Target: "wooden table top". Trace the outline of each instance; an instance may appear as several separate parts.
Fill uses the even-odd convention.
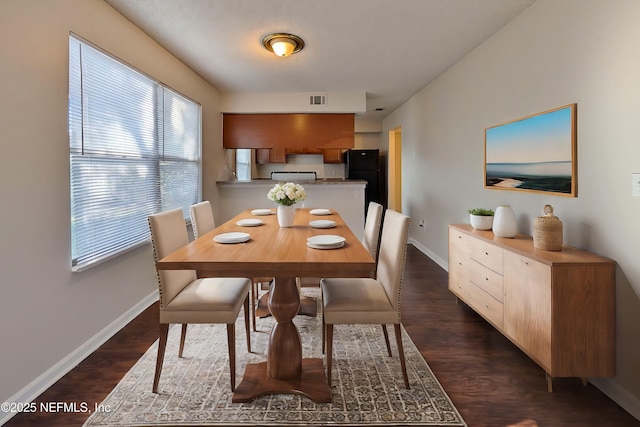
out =
[[[190,269],[198,271],[199,277],[254,277],[258,276],[291,277],[373,277],[375,270],[375,261],[336,211],[332,210],[331,215],[319,216],[311,215],[308,209],[296,209],[295,225],[289,229],[279,227],[276,215],[258,216],[252,215],[250,210],[246,210],[230,220],[162,259],[157,264],[157,268],[167,270]],[[338,235],[347,239],[343,248],[322,250],[306,247],[307,237],[321,234]],[[216,235],[229,232],[247,232],[251,239],[244,243],[229,244],[217,243],[213,239]],[[312,228],[308,222],[322,219],[336,221],[336,228],[324,229]],[[238,219],[262,219],[264,224],[256,227],[236,226]]]

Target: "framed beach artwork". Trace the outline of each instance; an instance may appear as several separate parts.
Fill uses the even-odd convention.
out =
[[[485,129],[485,188],[490,189],[537,192],[569,197],[577,197],[577,181],[576,103],[532,115]]]

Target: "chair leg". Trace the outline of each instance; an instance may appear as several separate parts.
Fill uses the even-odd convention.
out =
[[[256,317],[255,308],[256,299],[258,294],[257,288],[260,284],[257,282],[252,281],[251,290],[251,308],[252,316],[253,332],[257,331]]]
[[[251,350],[251,340],[250,327],[249,316],[250,318],[249,311],[249,297],[247,294],[247,297],[244,302],[244,312],[245,326],[246,336],[247,346],[247,350],[250,354]]]
[[[322,319],[322,354],[325,354],[325,341],[326,343],[325,336],[325,327],[324,306],[324,300],[322,291],[322,287],[321,290],[321,303],[322,311],[321,315]]]
[[[410,389],[406,367],[405,358],[402,341],[401,328],[401,324],[394,324],[395,335],[398,348],[400,362],[406,390]]]
[[[325,354],[326,338],[325,330],[326,326],[325,322],[324,313],[322,313],[322,354]]]
[[[392,354],[389,339],[388,333],[387,329],[386,324],[381,324],[382,328],[386,345],[388,352],[389,357],[392,357]]]
[[[235,323],[227,324],[228,350],[229,354],[230,373],[231,391],[235,391],[236,362],[235,341],[235,325]]]
[[[159,324],[159,341],[157,359],[155,372],[152,390],[153,393],[157,393],[158,385],[161,371],[163,363],[164,355],[166,347],[169,325],[170,324]]]
[[[179,358],[183,358],[183,353],[186,337],[187,328],[187,324],[185,322],[183,325],[182,323],[181,336],[179,350]]]
[[[326,324],[326,332],[327,350],[326,354],[327,360],[327,370],[328,384],[331,388],[332,380],[331,382],[332,374],[332,355],[333,333],[333,324]]]

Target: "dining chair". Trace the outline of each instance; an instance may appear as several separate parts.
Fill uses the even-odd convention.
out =
[[[235,340],[235,323],[241,308],[244,304],[244,313],[247,345],[247,351],[251,351],[248,298],[251,281],[246,278],[206,278],[198,279],[195,271],[191,270],[156,270],[159,287],[159,344],[152,392],[157,393],[165,352],[169,327],[170,324],[182,324],[179,352],[179,357],[182,357],[188,324],[227,324],[227,329],[231,390],[235,390],[236,361]],[[180,208],[148,216],[148,220],[155,262],[189,243],[189,239],[182,209]]]
[[[383,210],[383,206],[373,201],[369,203],[365,223],[363,237],[361,241],[373,258],[373,259],[377,261],[377,255],[380,236],[380,230]],[[296,279],[299,287],[315,287],[319,286],[321,278],[315,277],[302,277]]]
[[[190,206],[190,215],[194,238],[196,238],[214,229],[215,227],[215,223],[212,206],[209,201],[203,201]],[[253,330],[257,331],[256,318],[256,303],[259,293],[258,289],[263,282],[270,283],[272,279],[271,277],[257,277],[255,278],[251,278],[252,282],[251,291],[251,302],[252,322]]]
[[[404,383],[406,388],[410,388],[407,374],[402,340],[400,302],[410,218],[395,211],[387,209],[385,214],[378,258],[376,278],[324,278],[320,281],[323,301],[323,327],[326,331],[324,337],[326,344],[327,370],[328,384],[331,386],[333,333],[335,324],[393,324]]]

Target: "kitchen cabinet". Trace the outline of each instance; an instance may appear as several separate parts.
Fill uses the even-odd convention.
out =
[[[284,149],[292,153],[313,152],[319,154],[324,150],[347,149],[354,147],[354,114],[223,114],[223,146],[227,148]]]
[[[273,149],[266,148],[261,149],[256,149],[256,164],[281,163],[286,163],[286,152],[284,148],[271,148]]]
[[[548,389],[552,391],[553,377],[580,377],[586,385],[587,377],[609,377],[615,375],[615,261],[575,248],[565,246],[562,251],[547,251],[534,248],[532,238],[521,233],[512,239],[495,237],[491,231],[475,230],[468,224],[449,225],[449,289],[521,349],[546,372]]]
[[[322,149],[323,158],[323,162],[326,163],[343,163],[343,150],[341,149],[324,149],[323,151]]]

